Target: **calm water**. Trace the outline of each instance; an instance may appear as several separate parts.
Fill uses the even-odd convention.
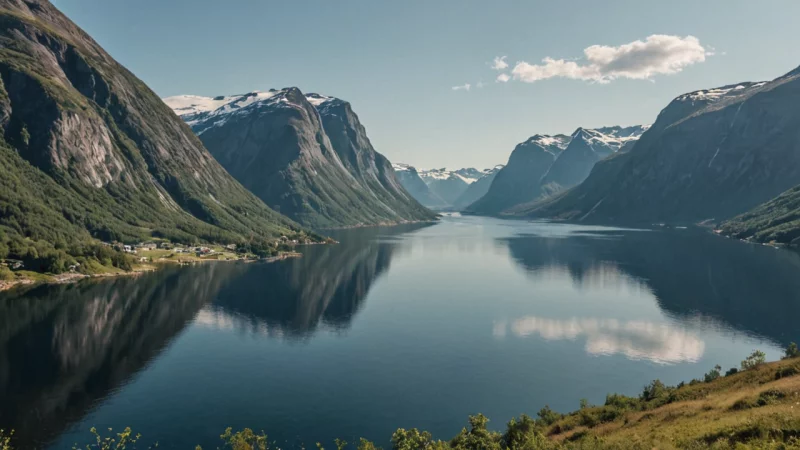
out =
[[[141,277],[42,287],[0,295],[0,428],[15,428],[23,447],[69,447],[75,442],[87,442],[89,427],[132,427],[163,448],[215,447],[225,426],[261,428],[283,446],[365,436],[385,446],[397,427],[421,427],[447,439],[464,427],[468,413],[484,412],[498,429],[514,415],[534,413],[546,403],[558,410],[575,410],[581,398],[600,403],[609,391],[635,395],[654,377],[672,383],[700,376],[716,364],[731,368],[757,347],[774,360],[789,341],[800,341],[800,257],[794,253],[727,240],[694,230],[628,230],[452,216],[435,225],[361,230],[338,233],[341,245],[309,247],[303,259],[271,264],[220,263],[165,270]]]

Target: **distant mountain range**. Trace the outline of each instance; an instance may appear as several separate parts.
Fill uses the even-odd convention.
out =
[[[457,210],[483,195],[502,166],[497,166],[489,169],[481,170],[474,168],[463,168],[455,170],[449,170],[444,168],[424,170],[418,170],[412,166],[406,164],[396,163],[394,167],[395,172],[406,189],[423,205],[436,210]]]
[[[749,213],[727,222],[722,229],[741,237],[752,237],[756,240],[776,239],[782,242],[796,240],[798,226],[794,189],[800,182],[800,68],[769,82],[746,82],[679,95],[660,113],[655,123],[628,152],[614,155],[599,162],[581,185],[553,198],[516,210],[519,215],[608,223],[694,223],[708,220],[719,223],[752,209]]]
[[[499,173],[486,194],[464,209],[469,213],[494,215],[507,212],[526,204],[557,193],[581,183],[588,175],[598,161],[620,151],[627,145],[636,141],[648,127],[644,126],[619,127],[619,126],[594,129],[579,128],[571,135],[535,135],[516,146],[504,168]]]
[[[374,150],[359,119],[348,102],[336,98],[314,94],[304,95],[297,87],[231,96],[205,97],[186,95],[165,98],[165,102],[190,125],[216,159],[242,184],[272,208],[309,227],[324,228],[387,224],[432,220],[436,216],[420,204],[403,188],[388,160]]]

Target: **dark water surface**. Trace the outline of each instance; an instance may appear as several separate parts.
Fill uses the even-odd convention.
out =
[[[225,427],[262,429],[283,447],[363,437],[385,446],[396,427],[419,427],[447,439],[464,427],[468,413],[484,412],[496,429],[521,412],[533,414],[545,404],[562,411],[577,409],[581,397],[600,404],[609,391],[637,395],[644,384],[657,377],[670,384],[700,376],[716,364],[732,368],[756,347],[775,360],[788,342],[800,340],[800,258],[796,253],[737,242],[693,230],[631,230],[450,216],[436,225],[357,230],[338,233],[341,245],[308,247],[303,258],[272,264],[211,263],[190,268],[173,268],[136,278],[120,278],[0,294],[0,428],[15,428],[19,446],[62,448],[89,441],[88,429],[131,426],[161,448],[215,448]]]

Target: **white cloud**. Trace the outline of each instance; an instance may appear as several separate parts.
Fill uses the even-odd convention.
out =
[[[511,73],[514,79],[530,83],[556,77],[606,83],[618,78],[639,79],[651,79],[656,75],[667,75],[679,73],[685,68],[694,64],[704,62],[707,56],[713,55],[712,51],[702,46],[697,38],[693,36],[651,35],[644,41],[639,40],[615,47],[602,45],[594,45],[584,49],[584,61],[579,62],[561,59],[544,58],[541,64],[532,64],[522,61],[517,63]]]
[[[497,76],[496,81],[504,83],[509,81],[511,77],[507,74],[506,73],[502,73]]]
[[[491,68],[498,71],[507,69],[510,65],[505,61],[507,57],[508,56],[503,56],[501,57],[495,57],[492,64],[491,63]]]
[[[472,88],[471,84],[467,83],[466,84],[458,86],[454,86],[453,85],[452,90],[456,91],[465,90],[463,91],[468,91]]]

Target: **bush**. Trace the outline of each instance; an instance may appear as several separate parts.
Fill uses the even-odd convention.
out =
[[[669,389],[664,383],[657,379],[653,381],[648,385],[644,387],[642,394],[640,394],[640,399],[643,401],[648,402],[659,399],[663,399],[669,396]]]
[[[789,344],[789,345],[785,351],[785,356],[781,359],[788,359],[800,357],[800,349],[798,349],[798,345],[793,342]]]
[[[765,353],[759,350],[754,350],[753,353],[741,362],[741,369],[746,370],[753,369],[765,363],[766,361],[766,357]]]
[[[225,431],[219,438],[225,443],[223,448],[234,450],[267,450],[268,446],[267,436],[262,432],[259,434],[254,433],[251,429],[245,428],[244,430],[233,433],[232,428],[228,427]]]
[[[421,432],[415,428],[408,430],[400,428],[393,433],[391,440],[393,450],[410,450],[425,449],[431,446],[432,442],[432,435],[428,432]]]
[[[15,276],[13,272],[7,267],[3,265],[0,265],[0,281],[11,281],[15,279]],[[1,446],[0,449],[2,448]]]
[[[542,423],[546,425],[550,425],[558,420],[564,416],[554,411],[546,404],[545,407],[540,410],[537,415]]]
[[[729,376],[737,374],[739,371],[738,369],[734,367],[735,368],[730,368],[725,374],[726,377]]]
[[[717,365],[713,368],[713,369],[704,375],[704,382],[708,383],[713,381],[717,379],[721,376],[721,366]]]

